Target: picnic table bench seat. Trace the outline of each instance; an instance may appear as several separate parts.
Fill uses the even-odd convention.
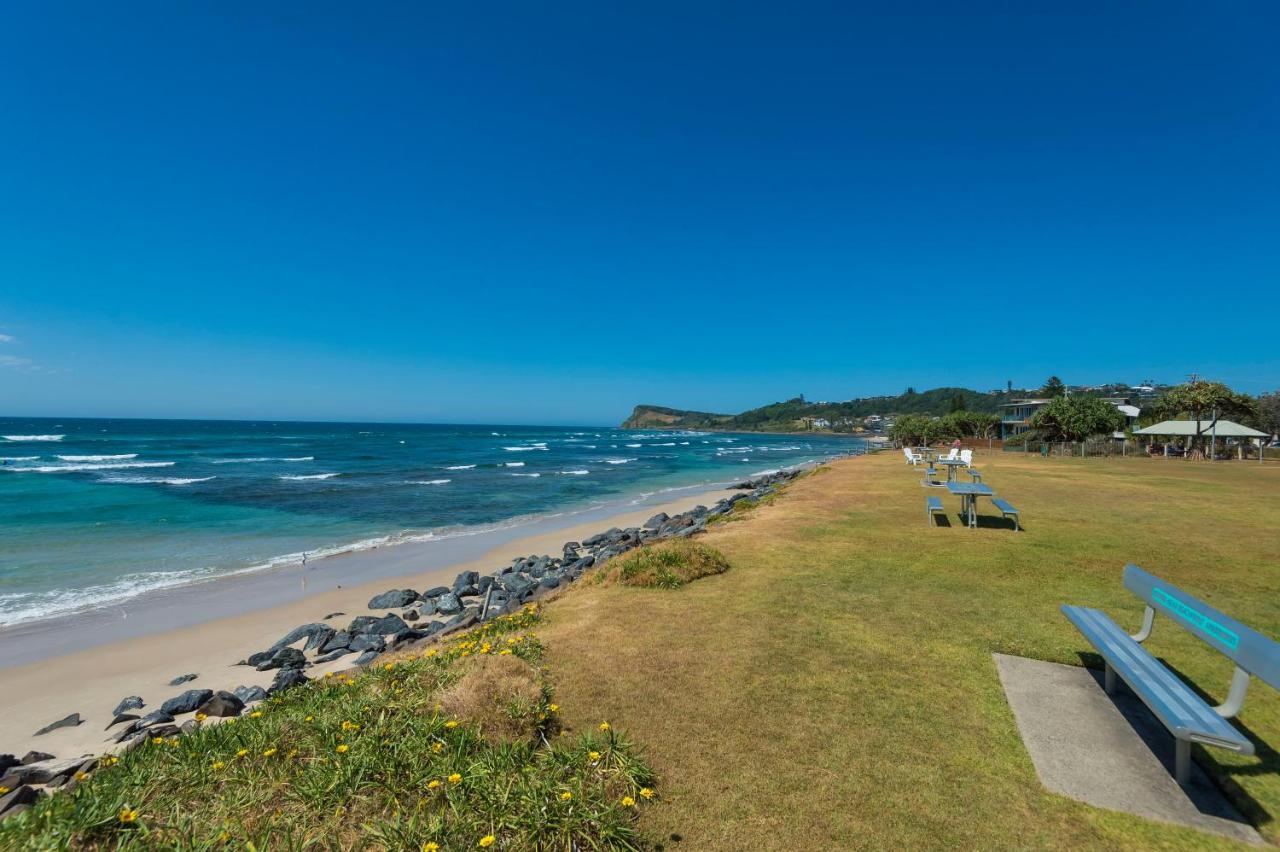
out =
[[[1130,564],[1124,570],[1124,586],[1146,602],[1142,627],[1138,634],[1129,635],[1101,610],[1064,604],[1060,609],[1104,659],[1104,689],[1111,694],[1121,679],[1175,738],[1175,777],[1180,785],[1189,782],[1191,764],[1190,747],[1192,743],[1215,746],[1246,755],[1254,755],[1255,745],[1228,721],[1241,711],[1251,674],[1280,690],[1280,645],[1137,566]],[[1157,611],[1234,661],[1236,666],[1227,697],[1221,705],[1212,706],[1140,644],[1150,637]]]
[[[993,497],[992,502],[995,507],[1001,511],[1003,517],[1008,517],[1012,516],[1015,522],[1015,529],[1020,531],[1020,520],[1018,510],[1006,501],[1000,498]]]
[[[944,514],[945,512],[941,499],[936,497],[926,497],[926,512],[930,525],[937,525],[933,517],[937,514]]]

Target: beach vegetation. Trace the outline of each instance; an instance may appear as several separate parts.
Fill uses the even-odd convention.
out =
[[[687,539],[673,539],[635,549],[610,561],[601,571],[604,581],[633,587],[674,589],[700,578],[722,573],[729,569],[729,564],[722,553],[710,546]]]
[[[0,823],[0,849],[218,849],[227,848],[409,849],[542,848],[636,849],[642,844],[635,823],[655,779],[625,734],[595,722],[576,732],[562,726],[543,671],[543,645],[534,633],[542,614],[533,606],[494,620],[436,646],[397,655],[368,669],[322,678],[278,694],[232,724],[205,722],[186,736],[149,741],[101,765],[72,790],[49,796],[31,809]]]

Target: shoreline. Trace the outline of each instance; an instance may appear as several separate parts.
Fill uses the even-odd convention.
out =
[[[112,732],[104,731],[114,705],[127,695],[141,695],[149,709],[189,688],[231,690],[238,686],[268,686],[276,672],[235,665],[300,624],[318,621],[328,613],[344,612],[334,623],[369,613],[368,599],[390,588],[420,588],[450,584],[459,572],[473,570],[486,575],[521,556],[558,553],[566,541],[583,539],[610,527],[634,527],[660,511],[673,515],[744,492],[711,486],[664,501],[634,500],[623,510],[617,505],[544,518],[526,525],[452,539],[411,543],[322,559],[302,570],[290,568],[177,587],[149,601],[142,612],[121,618],[117,609],[33,623],[25,632],[20,624],[0,634],[0,688],[8,699],[5,730],[0,731],[0,752],[45,751],[63,757],[109,750]],[[84,723],[36,737],[33,731],[71,713],[80,713]],[[343,658],[308,668],[310,678],[350,667],[351,659]],[[190,682],[172,687],[169,681],[188,672],[199,676]],[[360,579],[336,582],[353,574]]]

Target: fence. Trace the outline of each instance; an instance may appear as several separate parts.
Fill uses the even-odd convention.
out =
[[[1035,454],[1044,456],[1085,458],[1094,457],[1148,457],[1147,446],[1128,441],[1101,439],[1092,441],[1076,442],[1050,442],[1028,441],[1023,444],[1007,444],[1002,447],[1004,452]],[[1226,447],[1219,445],[1217,455],[1218,460],[1243,459],[1258,461],[1258,447],[1250,443]],[[1280,448],[1267,448],[1264,455],[1268,461],[1280,458]],[[1184,452],[1180,449],[1172,457],[1181,458]]]

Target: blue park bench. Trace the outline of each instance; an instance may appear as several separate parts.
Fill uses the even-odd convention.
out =
[[[1003,517],[1008,517],[1012,516],[1015,522],[1015,530],[1020,531],[1020,522],[1018,510],[1006,501],[1002,499],[993,497],[992,502],[995,507],[1001,511]]]
[[[944,514],[944,510],[942,502],[939,497],[928,497],[926,500],[926,511],[928,520],[931,525],[937,525],[933,517],[937,514]]]
[[[1254,754],[1254,744],[1228,721],[1241,711],[1251,675],[1280,690],[1280,645],[1131,563],[1124,569],[1123,586],[1146,602],[1142,628],[1131,637],[1100,610],[1063,604],[1061,610],[1105,660],[1104,689],[1113,694],[1118,675],[1175,737],[1175,779],[1184,786],[1189,780],[1191,764],[1190,747],[1193,742],[1220,747],[1246,755]],[[1139,644],[1150,637],[1157,611],[1232,660],[1236,666],[1225,702],[1211,707],[1196,692]]]

